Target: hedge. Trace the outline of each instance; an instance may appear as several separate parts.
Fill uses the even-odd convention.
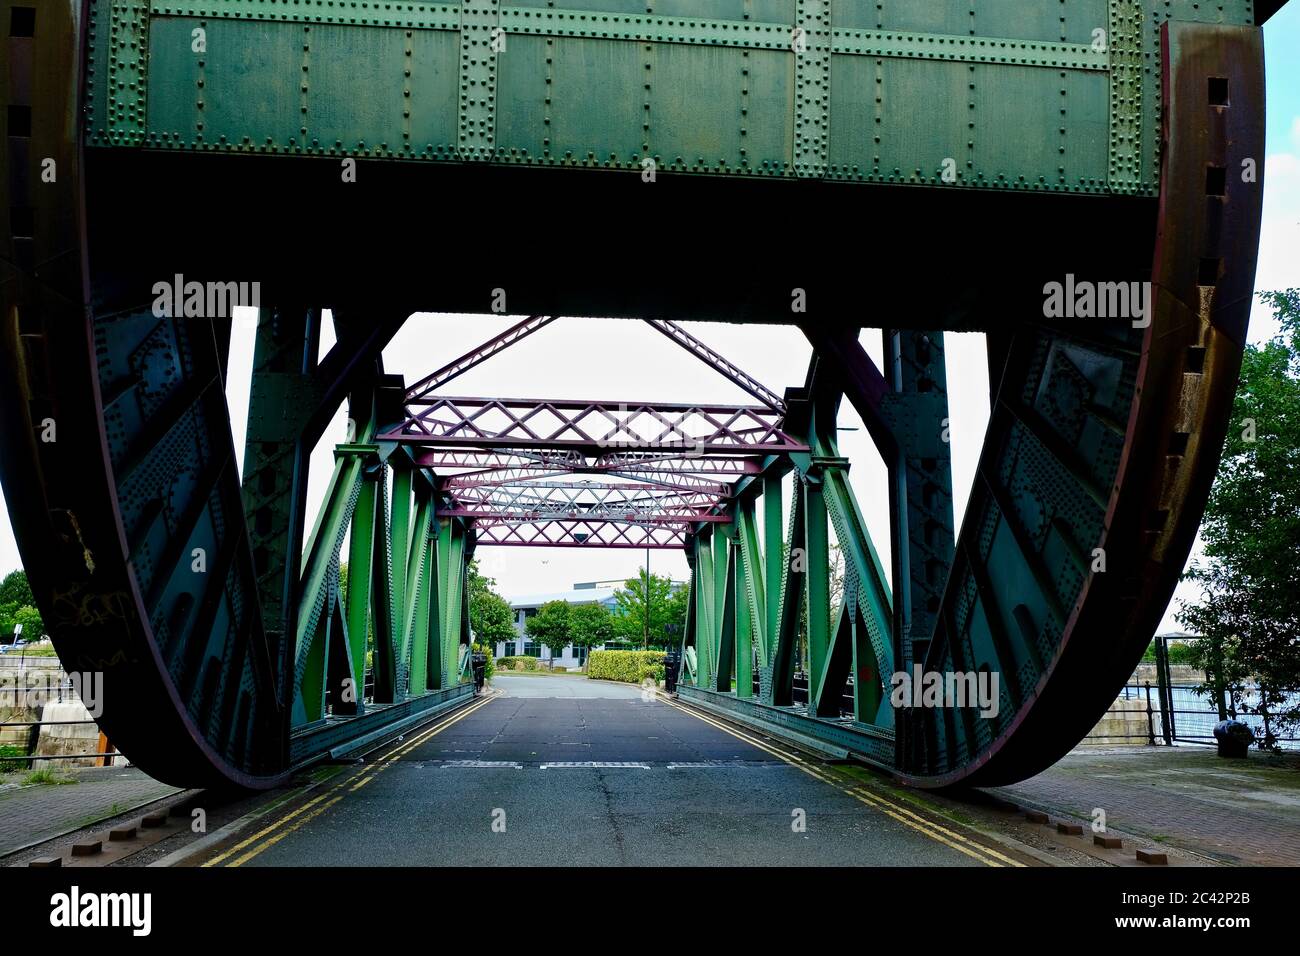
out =
[[[505,656],[497,659],[496,666],[503,671],[536,671],[540,669],[540,659],[530,656]]]
[[[589,654],[588,675],[591,678],[640,684],[646,677],[652,677],[656,680],[662,680],[664,671],[663,664],[665,654],[661,651],[593,651]]]

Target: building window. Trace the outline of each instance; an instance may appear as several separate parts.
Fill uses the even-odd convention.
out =
[[[523,656],[534,657],[541,657],[541,645],[537,642],[529,640],[524,643]]]

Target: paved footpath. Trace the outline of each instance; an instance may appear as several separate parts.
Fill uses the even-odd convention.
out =
[[[74,779],[76,783],[48,784],[0,789],[0,856],[27,844],[87,825],[106,816],[115,815],[139,804],[176,793],[178,789],[153,779],[139,769],[125,767],[59,769],[58,776]],[[20,781],[22,775],[13,778]]]
[[[1220,759],[1211,747],[1157,747],[1098,751],[1078,748],[1050,769],[1022,783],[990,791],[1014,802],[1031,804],[1089,820],[1095,807],[1105,810],[1108,826],[1234,865],[1300,865],[1300,755],[1292,754],[1281,758],[1253,753],[1245,760]]]
[[[216,848],[201,862],[221,866],[350,865],[911,865],[966,866],[1005,865],[992,857],[960,851],[901,814],[864,801],[768,751],[666,702],[642,699],[639,688],[574,678],[501,675],[493,683],[501,693],[414,734],[384,758],[367,764],[312,794],[312,805],[278,811],[279,817],[251,836],[244,834]]]

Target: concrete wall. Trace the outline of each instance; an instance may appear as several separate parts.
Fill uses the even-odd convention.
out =
[[[42,709],[48,701],[58,699],[60,685],[67,683],[67,677],[56,658],[31,658],[19,665],[18,657],[8,654],[0,658],[0,723],[15,722],[30,722],[40,720]],[[23,747],[25,753],[35,736],[33,727],[2,727],[0,731],[0,745]]]
[[[99,728],[92,722],[71,724],[59,723],[46,723],[41,726],[36,751],[36,755],[82,754],[97,753],[100,749]],[[65,701],[45,704],[41,719],[50,722],[75,721],[86,721],[91,719],[91,714],[80,700]],[[48,769],[77,766],[85,767],[101,765],[98,758],[68,758],[33,762],[35,769]],[[119,755],[108,759],[108,765],[125,766],[127,762],[124,756]]]
[[[1107,715],[1103,717],[1089,734],[1087,739],[1080,742],[1080,746],[1137,746],[1150,745],[1146,698],[1125,700],[1121,698],[1112,704]],[[1157,740],[1162,740],[1158,714],[1152,714]]]

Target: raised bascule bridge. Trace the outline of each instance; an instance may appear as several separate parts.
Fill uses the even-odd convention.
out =
[[[63,665],[104,674],[102,731],[148,774],[184,786],[275,787],[297,768],[382,738],[471,699],[466,567],[477,547],[516,545],[685,549],[692,569],[680,693],[684,702],[804,743],[847,751],[919,787],[1002,784],[1042,770],[1073,746],[1114,699],[1161,617],[1190,550],[1229,422],[1252,294],[1264,175],[1263,24],[1282,4],[1244,0],[463,0],[457,4],[375,0],[2,0],[6,126],[0,265],[0,475],[24,564]],[[558,316],[644,320],[753,396],[737,406],[457,396],[453,379]],[[961,529],[953,521],[944,332],[985,333],[992,409]],[[529,317],[415,384],[384,372],[380,353],[408,316],[424,310]],[[806,380],[777,394],[677,325],[682,320],[797,324],[814,347]],[[257,290],[256,344],[241,475],[224,392],[232,322],[190,296],[160,309],[158,287]],[[891,568],[881,566],[848,481],[834,426],[842,401],[856,409],[888,469]],[[889,675],[922,670],[998,675],[999,710],[891,707]],[[309,455],[344,402],[352,422],[318,515],[306,509]],[[844,599],[832,607],[828,567],[831,528],[844,556]],[[858,342],[863,327],[882,329],[885,362],[878,368]],[[801,615],[806,617],[806,680],[794,674]],[[320,355],[322,311],[330,310],[337,342]]]

